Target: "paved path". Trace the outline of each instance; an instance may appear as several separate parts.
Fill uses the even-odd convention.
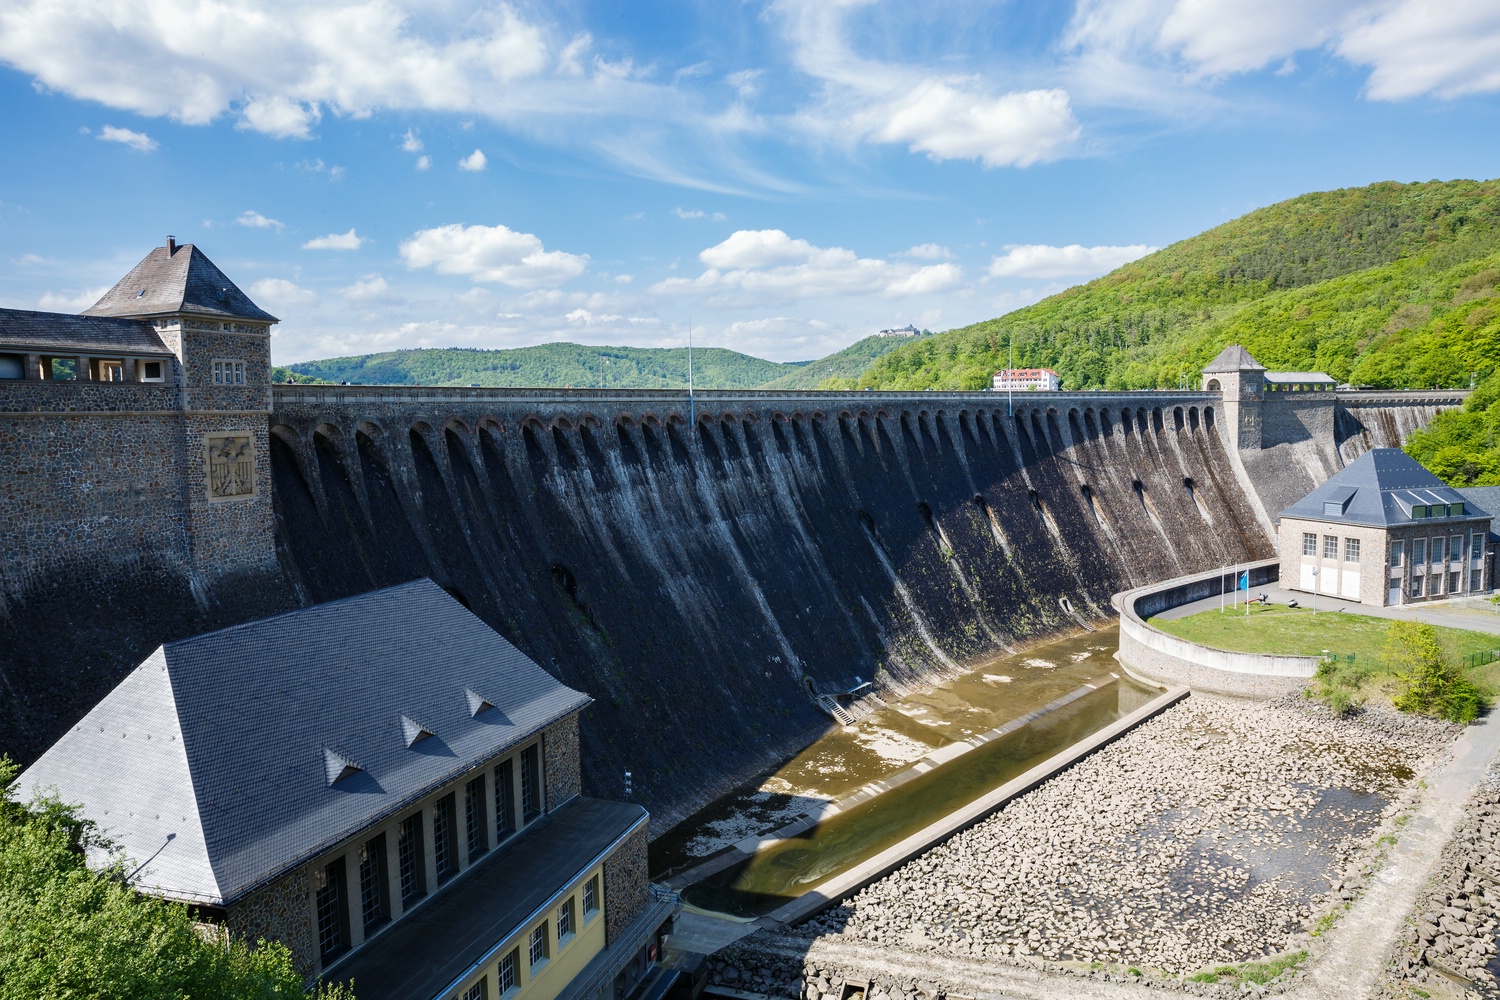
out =
[[[1352,613],[1401,620],[1415,620],[1434,625],[1500,634],[1500,605],[1493,605],[1484,597],[1467,598],[1416,605],[1389,607],[1375,607],[1336,598],[1330,595],[1319,595],[1316,602],[1318,613]],[[1285,605],[1294,599],[1304,608],[1313,608],[1313,596],[1308,593],[1287,590],[1275,585],[1261,585],[1252,589],[1251,596],[1266,593],[1274,605]],[[1167,610],[1154,617],[1164,620],[1174,620],[1201,612],[1220,609],[1220,598],[1216,596]],[[1244,592],[1237,595],[1239,613],[1244,614]],[[1226,613],[1231,613],[1226,599]]]
[[[1386,963],[1445,847],[1462,819],[1465,805],[1500,750],[1500,719],[1493,717],[1468,727],[1457,740],[1449,762],[1428,778],[1429,786],[1411,821],[1406,825],[1388,859],[1357,902],[1326,936],[1324,945],[1317,948],[1307,981],[1295,993],[1306,998],[1367,998],[1382,979]]]

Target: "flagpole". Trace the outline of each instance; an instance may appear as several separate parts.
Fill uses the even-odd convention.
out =
[[[691,321],[689,316],[688,325],[688,360],[690,415],[689,428],[690,432],[696,425],[695,414],[694,383],[692,351]]]

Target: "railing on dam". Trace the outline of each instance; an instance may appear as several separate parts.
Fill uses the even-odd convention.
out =
[[[1440,406],[1461,405],[1473,390],[1459,389],[1441,390],[1342,390],[1335,392],[1335,398],[1339,404],[1348,407],[1368,406],[1381,407],[1404,406]]]
[[[1247,574],[1249,589],[1275,582],[1279,577],[1279,559],[1269,559],[1232,568],[1225,567],[1138,588],[1115,595],[1113,602],[1120,611],[1119,659],[1126,668],[1160,682],[1187,685],[1199,691],[1240,696],[1263,697],[1294,691],[1314,675],[1319,661],[1318,657],[1244,653],[1215,649],[1165,633],[1146,622],[1149,617],[1180,606],[1224,594],[1241,572]]]
[[[686,406],[690,397],[687,389],[534,388],[431,386],[277,384],[271,388],[275,405],[299,405],[375,403],[490,402],[511,405],[529,403],[612,403],[630,405],[662,403]],[[706,406],[728,402],[766,404],[784,401],[803,404],[826,399],[844,404],[919,400],[927,404],[959,401],[970,404],[1002,405],[1010,401],[1007,393],[993,391],[913,390],[894,391],[878,390],[849,391],[811,390],[710,389],[694,391],[692,398]],[[1028,392],[1014,394],[1015,406],[1039,407],[1110,406],[1187,402],[1196,403],[1219,401],[1221,392],[1175,390]]]

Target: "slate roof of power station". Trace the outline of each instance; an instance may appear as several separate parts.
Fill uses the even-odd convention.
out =
[[[150,323],[141,320],[99,316],[85,316],[0,308],[0,344],[7,348],[45,355],[69,356],[75,353],[101,353],[135,357],[173,357]]]
[[[1462,493],[1447,485],[1399,448],[1373,448],[1281,513],[1282,517],[1381,526],[1403,525],[1416,521],[1455,521],[1491,517],[1488,512],[1469,509]]]
[[[159,648],[21,776],[21,791],[55,789],[64,801],[85,803],[85,813],[140,866],[134,882],[171,898],[222,906],[589,703],[590,698],[559,683],[430,580],[426,579],[165,644]]]
[[[95,304],[84,311],[84,316],[151,316],[184,313],[216,318],[241,318],[273,323],[278,319],[260,308],[201,251],[191,244],[179,245],[170,240],[166,246],[155,248]]]

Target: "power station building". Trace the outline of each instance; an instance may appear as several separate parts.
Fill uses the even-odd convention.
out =
[[[554,679],[430,580],[418,581],[163,644],[20,776],[21,792],[53,792],[76,804],[131,860],[131,882],[146,892],[192,905],[201,918],[245,939],[282,941],[306,976],[354,982],[360,1000],[611,999],[626,996],[647,972],[672,908],[649,898],[646,868],[647,812],[638,805],[582,797],[578,716],[591,699]]]
[[[1372,449],[1281,513],[1278,535],[1282,587],[1377,606],[1392,606],[1465,596],[1492,588],[1491,514],[1461,492],[1448,486],[1399,448]]]

